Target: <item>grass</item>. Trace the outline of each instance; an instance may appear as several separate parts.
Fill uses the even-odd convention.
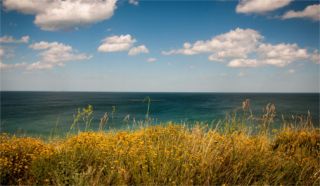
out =
[[[190,128],[182,125],[171,123],[164,125],[142,127],[136,130],[112,131],[79,131],[75,134],[70,134],[65,137],[53,139],[46,141],[37,138],[23,137],[17,137],[13,135],[2,134],[0,138],[0,184],[5,185],[9,184],[30,185],[146,185],[245,185],[250,184],[264,185],[268,184],[287,185],[320,185],[320,130],[313,127],[308,118],[296,124],[286,122],[279,130],[272,130],[270,126],[276,113],[272,105],[267,105],[264,115],[256,119],[260,123],[258,132],[253,132],[244,125],[248,118],[254,118],[249,110],[248,103],[243,104],[244,117],[238,120],[235,116],[228,119],[219,128],[211,128],[201,125],[196,125]],[[75,116],[79,121],[82,117],[86,130],[90,125],[92,111],[87,108],[80,112],[80,116]],[[108,119],[104,116],[102,120],[101,129]],[[73,128],[77,128],[79,123],[73,122]]]

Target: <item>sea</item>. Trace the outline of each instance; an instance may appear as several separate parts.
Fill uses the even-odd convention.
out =
[[[105,125],[104,130],[120,130],[130,128],[137,126],[145,121],[150,125],[157,125],[172,122],[179,124],[192,124],[197,123],[210,125],[221,124],[229,116],[237,114],[239,118],[243,114],[242,103],[245,99],[250,99],[250,108],[253,114],[257,117],[261,117],[264,111],[265,106],[269,103],[275,104],[276,110],[275,125],[280,126],[284,118],[293,122],[297,122],[297,118],[306,117],[309,111],[314,125],[319,126],[319,100],[320,94],[316,93],[159,93],[141,92],[137,93],[119,92],[35,92],[13,91],[1,91],[1,120],[0,131],[8,134],[40,135],[45,136],[54,133],[65,133],[69,131],[74,119],[75,115],[79,109],[92,105],[93,111],[90,130],[97,130],[99,127],[100,119],[107,111],[108,115],[108,121]]]

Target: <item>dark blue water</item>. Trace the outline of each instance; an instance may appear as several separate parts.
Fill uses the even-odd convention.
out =
[[[311,112],[314,124],[319,125],[319,94],[286,94],[252,93],[105,93],[83,92],[1,92],[1,132],[16,133],[20,131],[29,134],[41,134],[46,135],[53,131],[52,130],[57,128],[62,131],[68,130],[73,120],[73,115],[77,109],[87,106],[89,104],[93,106],[94,112],[93,128],[97,128],[100,119],[105,112],[111,113],[113,105],[116,109],[113,120],[109,119],[108,128],[125,128],[128,123],[123,122],[123,118],[130,114],[129,124],[134,121],[144,120],[147,112],[147,102],[143,102],[144,98],[151,97],[150,114],[154,124],[170,121],[190,123],[195,121],[210,122],[225,119],[227,113],[231,113],[236,109],[241,107],[241,102],[247,98],[251,100],[251,107],[254,114],[257,115],[261,114],[263,107],[270,102],[276,104],[277,118],[278,120],[283,113],[286,117],[291,117],[291,115],[306,115],[308,110]]]

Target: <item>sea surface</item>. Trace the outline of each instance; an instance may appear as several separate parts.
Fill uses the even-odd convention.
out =
[[[91,129],[97,129],[101,117],[108,111],[109,119],[105,129],[123,129],[138,123],[146,118],[148,103],[145,98],[149,96],[151,100],[150,104],[149,117],[154,125],[171,121],[182,123],[194,123],[198,121],[211,124],[224,119],[229,115],[236,111],[241,115],[241,103],[246,99],[250,99],[250,103],[253,114],[258,116],[262,114],[263,108],[269,103],[275,103],[277,116],[276,120],[279,124],[283,115],[289,119],[294,115],[306,115],[310,110],[313,122],[317,125],[319,124],[319,98],[320,94],[306,93],[209,93],[113,93],[91,92],[13,92],[1,91],[1,132],[32,135],[49,135],[54,131],[65,132],[69,130],[73,120],[73,116],[77,109],[92,105],[94,110]],[[113,120],[111,117],[113,109]]]

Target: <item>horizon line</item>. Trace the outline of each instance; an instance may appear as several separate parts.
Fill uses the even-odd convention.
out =
[[[273,92],[241,92],[243,91],[238,92],[234,91],[235,92],[227,91],[226,92],[220,91],[222,92],[216,91],[91,91],[67,90],[61,90],[63,91],[55,90],[0,90],[0,92],[58,92],[63,93],[61,92],[80,93],[236,93],[256,93],[260,94],[267,93],[277,93],[282,94],[280,93],[287,94],[291,94],[289,93],[296,94],[320,94],[320,90],[319,92],[278,92],[277,91]]]

